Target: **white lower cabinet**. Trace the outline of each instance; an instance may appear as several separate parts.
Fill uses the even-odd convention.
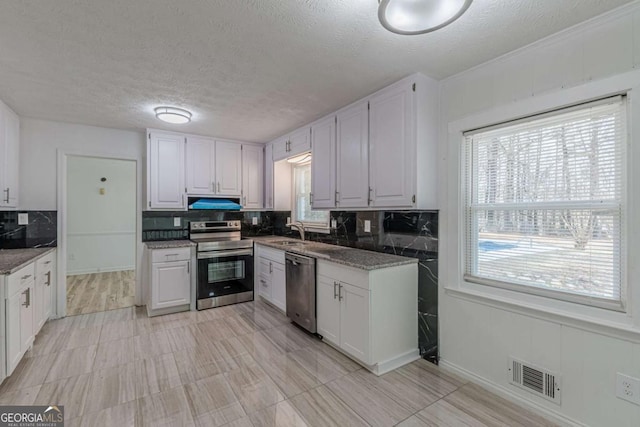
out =
[[[281,310],[286,312],[286,281],[284,251],[273,249],[258,245],[255,245],[255,272],[257,292],[261,297]]]
[[[35,273],[35,265],[32,263],[5,277],[5,318],[6,376],[10,375],[33,343],[37,330],[34,330],[34,301]]]
[[[147,310],[149,316],[167,314],[173,312],[189,310],[191,302],[192,286],[191,271],[192,256],[190,247],[168,249],[153,249],[149,250],[146,258],[147,262],[148,277]]]
[[[36,261],[35,270],[35,277],[33,302],[34,308],[34,335],[38,333],[42,327],[51,316],[52,312],[54,294],[53,293],[55,276],[54,275],[55,253],[52,252]]]
[[[416,263],[373,270],[366,270],[349,267],[324,260],[317,259],[317,330],[324,340],[358,361],[375,374],[381,375],[419,358],[418,337],[418,268]]]

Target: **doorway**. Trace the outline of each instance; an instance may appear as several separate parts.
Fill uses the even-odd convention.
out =
[[[131,307],[135,305],[136,276],[136,200],[137,181],[135,161],[118,159],[69,155],[66,161],[66,226],[65,230],[66,252],[66,315],[71,316]]]

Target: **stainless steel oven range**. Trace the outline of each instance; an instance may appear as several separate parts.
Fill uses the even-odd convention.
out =
[[[253,283],[253,240],[241,238],[241,221],[206,221],[206,222],[190,222],[190,239],[197,244],[197,266],[196,309],[200,310],[254,300]]]

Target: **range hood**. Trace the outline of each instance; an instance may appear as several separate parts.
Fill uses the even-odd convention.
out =
[[[231,200],[225,199],[200,198],[192,203],[190,203],[188,209],[191,210],[234,210],[236,211],[241,209],[243,207],[241,205]]]

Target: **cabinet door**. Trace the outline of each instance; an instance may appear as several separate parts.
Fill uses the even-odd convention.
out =
[[[189,304],[191,291],[190,282],[190,261],[178,261],[174,262],[152,263],[152,309],[159,309]]]
[[[243,145],[242,150],[242,207],[249,209],[261,209],[263,205],[263,146]]]
[[[215,191],[215,141],[211,139],[188,137],[186,145],[186,175],[187,191],[190,194],[205,195],[213,195]]]
[[[271,285],[271,302],[277,307],[286,312],[286,280],[285,267],[283,264],[272,262]]]
[[[266,258],[260,257],[258,261],[259,268],[258,269],[258,294],[266,300],[271,301],[271,280],[272,262]]]
[[[337,295],[338,289],[337,283],[325,276],[318,275],[316,287],[317,325],[317,333],[323,336],[323,339],[340,347],[340,302]]]
[[[182,209],[186,206],[185,195],[185,179],[184,168],[185,138],[177,135],[157,133],[152,132],[150,136],[148,153],[149,207],[163,209]]]
[[[21,330],[20,326],[21,316],[21,304],[25,296],[20,292],[18,292],[6,300],[6,345],[7,367],[7,375],[11,374],[20,361],[22,356],[21,347]]]
[[[241,197],[242,161],[242,145],[239,143],[217,140],[215,148],[215,173],[217,185],[216,194],[223,196],[232,196]]]
[[[20,308],[20,333],[21,351],[22,353],[26,352],[33,343],[34,333],[34,304],[33,306],[34,298],[34,282],[32,279],[30,283],[20,294],[22,302]]]
[[[336,205],[341,208],[364,207],[368,206],[368,116],[367,103],[363,102],[341,112],[337,116],[337,196]]]
[[[310,127],[305,127],[293,132],[289,136],[289,142],[288,157],[294,156],[303,153],[311,151],[310,132]]]
[[[370,99],[370,133],[369,137],[371,205],[379,207],[413,207],[415,165],[415,139],[413,101],[414,94],[410,82],[398,88],[395,87],[381,92]]]
[[[312,193],[311,202],[312,208],[330,208],[335,207],[336,175],[336,121],[335,116],[327,119],[313,126],[311,131],[312,143],[312,159],[311,168],[312,178],[311,183]]]
[[[283,137],[279,139],[272,142],[272,149],[273,161],[277,161],[285,159],[289,156],[289,140],[288,135],[287,137]]]
[[[274,209],[274,175],[273,152],[273,145],[268,143],[265,147],[264,156],[264,207],[267,209]]]
[[[33,330],[32,332],[34,336],[39,332],[41,327],[45,323],[44,317],[45,313],[44,302],[45,296],[46,278],[38,272],[35,282],[34,286],[33,305]]]
[[[17,115],[8,109],[4,115],[4,129],[6,141],[6,145],[4,161],[2,168],[4,171],[4,186],[3,190],[9,190],[2,193],[4,202],[3,206],[10,207],[18,207],[18,181],[19,173],[18,169],[19,161],[19,119]]]
[[[352,356],[361,361],[368,364],[370,363],[369,358],[370,354],[369,347],[370,328],[369,314],[370,302],[369,291],[341,282],[339,294],[341,299],[340,312],[340,347]]]
[[[43,314],[42,325],[39,326],[42,327],[47,320],[51,317],[53,308],[53,298],[54,296],[53,291],[54,287],[53,285],[54,275],[51,269],[44,274],[45,278],[43,294]]]

